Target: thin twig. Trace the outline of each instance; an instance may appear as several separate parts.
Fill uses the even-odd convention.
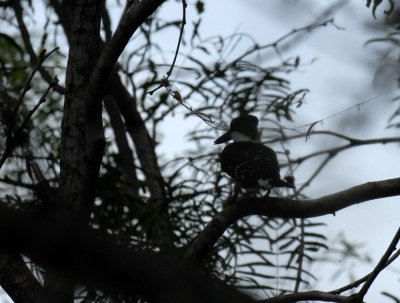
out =
[[[214,122],[210,116],[200,112],[194,110],[182,97],[178,89],[173,86],[169,81],[169,78],[172,73],[174,67],[176,62],[182,40],[183,35],[184,27],[186,23],[186,11],[187,5],[186,0],[182,0],[182,20],[181,25],[180,32],[177,45],[172,64],[171,65],[165,76],[162,77],[161,82],[156,88],[148,92],[148,94],[153,95],[156,91],[162,87],[165,87],[167,91],[171,96],[192,113],[204,121],[208,125],[219,130],[221,128]]]
[[[19,128],[20,129],[22,130],[27,124],[33,115],[37,110],[40,106],[42,104],[46,101],[46,98],[51,89],[57,86],[59,80],[58,80],[57,76],[55,76],[52,82],[51,82],[46,90],[41,97],[36,105],[30,110]]]
[[[395,137],[391,138],[383,138],[364,140],[355,141],[352,143],[346,144],[341,146],[315,152],[309,154],[298,158],[293,160],[294,163],[300,163],[313,157],[319,156],[325,154],[330,154],[334,155],[345,150],[358,146],[364,145],[375,144],[382,144],[400,142],[400,138],[398,137]]]
[[[322,161],[318,167],[305,183],[297,190],[300,192],[312,182],[315,178],[322,170],[335,155],[336,154],[328,154],[324,160]]]
[[[371,272],[363,277],[357,280],[352,282],[347,285],[342,287],[335,290],[330,291],[329,293],[334,294],[339,294],[356,287],[363,283],[368,279],[371,274]],[[400,255],[400,249],[385,263],[385,267],[389,266],[392,262],[396,260]]]
[[[59,49],[59,47],[57,47],[48,53],[46,53],[46,49],[43,49],[39,55],[37,63],[34,67],[29,76],[26,82],[22,92],[18,99],[16,107],[14,108],[13,117],[15,117],[20,107],[27,92],[30,90],[31,86],[31,82],[34,76],[41,66],[46,59]],[[50,81],[50,86],[53,87],[55,83],[51,82]]]
[[[320,131],[313,131],[307,136],[316,135],[328,135],[336,137],[341,139],[346,140],[352,143],[362,142],[362,140],[354,138],[338,133],[332,131],[328,131],[322,130]],[[297,133],[299,134],[288,136],[283,137],[285,138],[278,137],[265,141],[263,141],[264,144],[268,144],[275,143],[283,139],[286,141],[302,138],[304,138],[308,135],[305,133]],[[400,141],[400,136],[396,138]],[[394,139],[392,138],[383,138],[386,139]],[[268,130],[272,130],[269,127]]]
[[[280,297],[276,297],[260,301],[264,303],[281,302],[281,303],[296,300],[300,301],[309,300],[325,300],[332,302],[354,302],[350,301],[350,297],[337,296],[342,293],[358,286],[371,278],[371,284],[373,280],[372,275],[378,267],[378,265],[372,272],[357,280],[345,286],[335,290],[327,292],[312,291],[301,293],[286,295]],[[400,256],[400,249],[382,265],[384,266],[380,266],[378,273],[382,270],[388,266]],[[392,251],[392,244],[396,245],[399,239],[398,237],[399,229],[397,233],[387,251],[384,256],[390,251],[389,256]],[[334,296],[328,296],[330,295],[336,295]]]
[[[11,123],[8,126],[6,137],[6,146],[1,158],[0,159],[0,170],[3,165],[8,157],[10,156],[15,144],[15,140],[22,132],[31,118],[34,113],[39,107],[43,103],[45,102],[45,98],[51,89],[58,84],[58,79],[56,75],[49,85],[49,86],[33,109],[29,111],[27,115],[21,124],[18,128],[15,127],[16,119],[19,110],[23,102],[24,98],[26,94],[30,89],[32,80],[39,68],[48,57],[58,50],[58,47],[46,54],[45,48],[39,55],[39,60],[29,75],[22,92],[17,101],[17,103],[13,111]]]
[[[303,31],[306,31],[310,32],[317,28],[321,27],[326,26],[329,24],[334,24],[334,19],[330,19],[316,24],[315,23],[296,29],[294,29],[290,32],[282,36],[278,39],[271,43],[262,46],[256,45],[252,48],[234,60],[230,65],[234,65],[238,62],[242,60],[256,51],[259,51],[268,48],[272,48],[276,49],[277,46],[291,36]]]
[[[25,48],[30,57],[30,66],[38,66],[37,68],[44,80],[50,84],[52,81],[52,77],[48,71],[40,63],[39,65],[40,59],[40,54],[38,58],[35,52],[31,43],[30,39],[30,35],[28,30],[24,22],[23,17],[23,9],[19,0],[11,0],[11,4],[14,10],[16,18],[23,42],[24,42]],[[52,88],[60,94],[66,94],[66,88],[58,85]]]
[[[167,72],[167,79],[168,79],[172,72],[175,65],[175,64],[179,50],[181,43],[182,38],[185,24],[186,24],[186,12],[187,4],[185,0],[182,0],[182,9],[183,11],[182,16],[182,20],[180,32],[176,50],[175,53],[173,61],[170,68]]]
[[[304,220],[302,217],[300,220],[300,242],[298,254],[298,262],[296,278],[294,289],[294,293],[298,293],[300,285],[302,279],[301,278],[303,266],[304,256],[304,251],[305,247],[304,242],[305,241],[304,236],[305,231],[304,226]],[[289,150],[287,149],[282,140],[280,140],[280,143],[284,151],[285,156],[286,156],[290,173],[294,181],[294,172],[293,163],[291,162]],[[298,201],[300,200],[298,195],[302,191],[295,188],[293,190],[294,194],[294,198],[297,202]],[[285,138],[286,136],[283,129],[281,127],[280,131],[281,135],[280,138]],[[296,219],[294,219],[294,224],[297,225]]]
[[[7,184],[13,185],[29,189],[34,189],[37,187],[34,185],[29,183],[25,183],[20,181],[14,180],[10,178],[7,176],[3,177],[5,178],[0,178],[0,182]]]
[[[368,99],[351,106],[339,111],[321,119],[302,125],[294,127],[293,128],[289,127],[279,126],[281,127],[288,130],[296,131],[301,128],[307,128],[306,137],[306,141],[315,125],[316,125],[336,116],[348,111],[355,109],[359,110],[361,106],[367,103],[374,101],[376,101],[379,96],[375,96],[373,97]]]
[[[184,106],[193,114],[197,116],[203,120],[206,124],[213,128],[218,129],[222,129],[220,125],[212,120],[211,117],[203,113],[194,111],[191,107],[192,106],[185,104],[188,103],[184,101],[178,89],[173,88],[169,81],[169,77],[175,64],[181,40],[183,33],[183,27],[186,22],[185,7],[186,9],[186,2],[182,0],[183,6],[183,17],[181,29],[177,47],[174,58],[173,63],[170,68],[166,75],[167,76],[162,77],[161,82],[156,88],[148,92],[151,96],[153,94],[162,87],[165,87],[170,95],[177,100]],[[228,68],[252,53],[266,48],[275,47],[290,36],[302,31],[311,31],[318,27],[325,26],[328,24],[333,24],[333,19],[331,19],[317,24],[313,24],[297,29],[293,30],[272,43],[260,46],[256,44],[248,51],[234,60],[233,63],[229,64],[226,68]],[[201,86],[203,81],[198,84],[198,86]],[[190,94],[186,97],[189,98]]]
[[[166,77],[163,77],[162,80],[161,86],[165,87],[168,93],[191,113],[195,115],[204,121],[206,124],[215,129],[224,129],[221,125],[216,123],[210,116],[199,111],[195,111],[189,103],[183,99],[181,94],[179,90],[173,85],[172,85]]]
[[[301,277],[303,269],[304,253],[305,246],[304,243],[305,241],[304,236],[305,232],[304,223],[305,218],[301,218],[300,221],[300,242],[298,256],[298,262],[296,278],[294,290],[293,293],[298,293],[301,281],[302,281]]]
[[[400,239],[400,228],[399,228],[385,253],[380,260],[374,269],[370,274],[368,278],[361,289],[358,293],[357,296],[360,298],[364,298],[364,297],[368,291],[373,282],[378,275],[386,266],[386,264],[389,258],[393,252],[396,248],[396,246]]]
[[[170,76],[171,75],[176,62],[177,57],[181,43],[183,35],[184,27],[186,23],[186,12],[187,4],[185,0],[182,0],[182,8],[183,12],[182,15],[182,19],[179,37],[172,64],[166,74],[166,77],[163,77],[163,79],[161,79],[161,83],[154,89],[149,92],[147,92],[151,95],[152,95],[159,89],[164,86],[165,88],[165,80],[168,80]]]

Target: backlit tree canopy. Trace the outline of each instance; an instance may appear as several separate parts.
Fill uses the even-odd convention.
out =
[[[309,34],[330,27],[340,29],[333,18],[319,18],[265,44],[257,42],[250,34],[235,32],[225,37],[214,32],[205,37],[201,30],[203,17],[207,12],[207,1],[186,1],[138,0],[128,1],[64,0],[30,1],[0,0],[0,133],[0,285],[14,302],[206,302],[296,302],[300,301],[361,302],[372,287],[375,279],[400,253],[396,248],[400,235],[398,230],[379,262],[371,265],[371,272],[336,290],[310,290],[320,274],[311,269],[314,264],[324,262],[322,256],[336,253],[323,231],[323,217],[371,200],[400,195],[400,177],[365,183],[316,198],[307,196],[305,189],[313,185],[331,160],[349,149],[378,144],[399,144],[400,137],[353,138],[333,129],[316,128],[324,119],[294,128],[287,127],[306,100],[309,88],[293,88],[290,78],[292,74],[307,68],[299,55],[286,57],[285,49],[302,41]],[[260,119],[261,141],[277,151],[282,177],[294,178],[296,189],[274,189],[269,197],[260,192],[239,190],[220,168],[218,154],[222,149],[211,142],[225,130],[231,119],[244,114],[256,115]],[[386,25],[384,34],[369,43],[390,44],[392,51],[398,51],[399,19],[393,1],[366,1],[373,15],[384,5],[392,23]],[[320,135],[334,144],[294,157],[288,147]],[[390,127],[399,128],[397,109],[389,121]],[[340,253],[345,254],[355,247],[343,240]],[[386,297],[396,300],[394,288],[387,288]],[[166,153],[160,146],[171,139]],[[174,127],[178,127],[184,136],[174,134]]]

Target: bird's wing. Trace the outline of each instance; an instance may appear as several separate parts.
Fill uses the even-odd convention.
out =
[[[266,174],[270,174],[272,175],[268,177],[274,177],[278,176],[279,179],[279,171],[280,169],[277,157],[275,151],[270,148],[260,143],[256,143],[252,144],[252,146],[253,151],[248,152],[256,156],[254,156],[254,160],[259,166],[261,170],[266,172]]]

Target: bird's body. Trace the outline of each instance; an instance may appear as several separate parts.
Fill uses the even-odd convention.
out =
[[[279,171],[280,169],[276,154],[272,149],[260,143],[250,142],[235,142],[227,145],[220,154],[221,167],[223,171],[229,175],[240,187],[248,189],[262,188],[269,189],[273,187],[290,186],[288,183],[280,179]]]
[[[213,143],[218,144],[234,139],[234,142],[227,145],[220,154],[221,169],[226,173],[241,187],[247,189],[263,189],[270,190],[274,187],[290,187],[294,188],[294,185],[280,179],[280,169],[276,153],[270,148],[258,142],[258,130],[257,128],[258,120],[255,116],[245,115],[232,120],[229,130]]]

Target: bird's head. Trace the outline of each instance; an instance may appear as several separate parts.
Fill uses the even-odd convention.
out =
[[[258,127],[258,117],[251,115],[242,115],[232,120],[228,131],[214,141],[214,144],[219,144],[230,141],[231,139],[235,142],[254,142],[258,141],[259,137]]]

